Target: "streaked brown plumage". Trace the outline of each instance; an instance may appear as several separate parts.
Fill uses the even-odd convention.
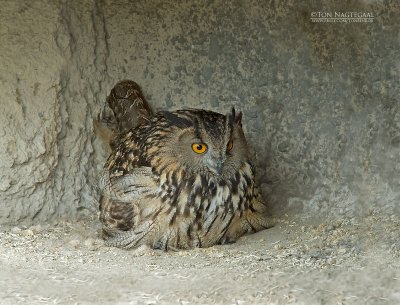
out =
[[[120,115],[116,109],[132,109],[124,97],[123,104],[119,103],[112,91],[108,101],[113,110],[120,129],[114,141],[112,152],[106,163],[100,182],[102,194],[100,202],[100,219],[103,225],[103,235],[107,245],[125,248],[137,247],[144,244],[154,248],[165,249],[187,249],[195,247],[207,247],[221,243],[233,242],[246,233],[255,232],[268,227],[268,223],[265,217],[265,206],[255,187],[254,178],[254,168],[251,162],[241,124],[241,113],[236,114],[234,109],[226,115],[204,110],[192,109],[158,113],[154,115],[138,89],[143,103],[137,103],[139,108],[146,104],[145,109],[136,109],[135,113],[142,114],[133,118],[126,115],[126,111]],[[125,81],[125,85],[133,84]]]
[[[119,82],[114,86],[106,100],[107,105],[103,110],[100,116],[100,121],[107,127],[110,134],[107,137],[111,148],[113,149],[116,141],[118,141],[118,136],[125,133],[140,124],[153,115],[152,109],[151,108],[145,99],[138,84],[130,80],[124,80]]]

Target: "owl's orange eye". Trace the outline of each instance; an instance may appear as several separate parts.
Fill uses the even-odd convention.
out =
[[[230,151],[233,147],[233,142],[234,141],[230,140],[227,145],[227,150]]]
[[[195,153],[200,154],[202,154],[206,152],[207,150],[207,145],[203,143],[196,143],[192,144],[192,149]]]

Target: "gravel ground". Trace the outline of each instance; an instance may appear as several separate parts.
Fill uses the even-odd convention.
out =
[[[50,225],[38,225],[31,227],[0,227],[0,304],[400,304],[400,221],[397,216],[389,218],[377,215],[372,215],[357,223],[353,220],[318,223],[303,219],[294,219],[287,216],[275,220],[276,225],[271,229],[241,238],[236,244],[194,250],[168,253],[144,248],[129,251],[105,247],[100,239],[99,228],[96,220],[88,220],[75,223],[61,222]]]

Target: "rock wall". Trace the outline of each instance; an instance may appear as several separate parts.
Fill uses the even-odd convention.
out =
[[[146,96],[155,109],[176,109],[184,107],[199,107],[225,112],[233,105],[244,112],[245,130],[255,155],[262,192],[269,203],[272,213],[298,213],[312,217],[354,217],[376,212],[400,215],[400,199],[400,9],[395,1],[351,1],[346,3],[327,1],[200,1],[175,2],[159,1],[106,1],[92,0],[50,1],[1,1],[0,18],[0,151],[0,223],[44,221],[60,217],[73,218],[97,212],[96,177],[107,156],[107,149],[99,139],[96,121],[109,91],[119,79],[133,79],[141,85]],[[373,23],[311,23],[311,11],[371,11],[375,17]]]
[[[107,52],[103,13],[95,1],[91,2],[21,1],[2,1],[0,13],[1,42],[0,47],[0,99],[3,110],[0,114],[1,151],[0,166],[0,222],[43,221],[58,217],[75,217],[83,213],[92,213],[96,212],[96,175],[104,162],[105,154],[103,147],[96,141],[93,132],[93,120],[98,114],[110,84],[103,89],[103,85],[108,77],[106,65]]]

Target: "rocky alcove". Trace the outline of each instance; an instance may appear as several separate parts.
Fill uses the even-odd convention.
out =
[[[151,304],[186,302],[199,303],[271,303],[328,304],[340,301],[347,304],[400,303],[399,287],[400,143],[400,9],[395,1],[349,1],[345,3],[305,1],[159,1],[37,0],[37,1],[0,1],[0,175],[0,264],[1,304],[52,302]],[[147,250],[135,254],[102,247],[97,228],[98,199],[97,178],[109,153],[101,138],[102,129],[98,122],[106,97],[115,83],[123,79],[132,79],[141,85],[145,96],[154,109],[165,110],[193,107],[225,112],[232,106],[243,111],[245,133],[255,156],[259,185],[277,225],[272,229],[245,238],[235,245],[164,256]],[[374,17],[368,22],[311,22],[312,12],[370,12]],[[108,273],[122,287],[114,297],[108,297],[108,286],[90,278],[97,272]],[[99,284],[98,295],[88,293],[81,281]],[[144,280],[132,288],[114,270],[126,272],[124,276],[135,282],[142,276]],[[187,283],[176,289],[182,279],[200,270],[192,285]],[[48,290],[24,281],[26,277],[42,279]],[[211,290],[202,284],[207,278],[207,270],[216,278]],[[352,284],[352,278],[364,278],[364,289]],[[88,273],[74,273],[81,265],[87,261]],[[161,281],[163,272],[171,277],[173,285]],[[234,275],[247,286],[235,287]],[[343,282],[330,286],[332,279],[343,278]],[[158,290],[150,284],[152,279],[162,287]],[[320,282],[315,289],[307,278]],[[30,271],[29,266],[39,260],[40,264]],[[51,278],[65,277],[68,283]]]

